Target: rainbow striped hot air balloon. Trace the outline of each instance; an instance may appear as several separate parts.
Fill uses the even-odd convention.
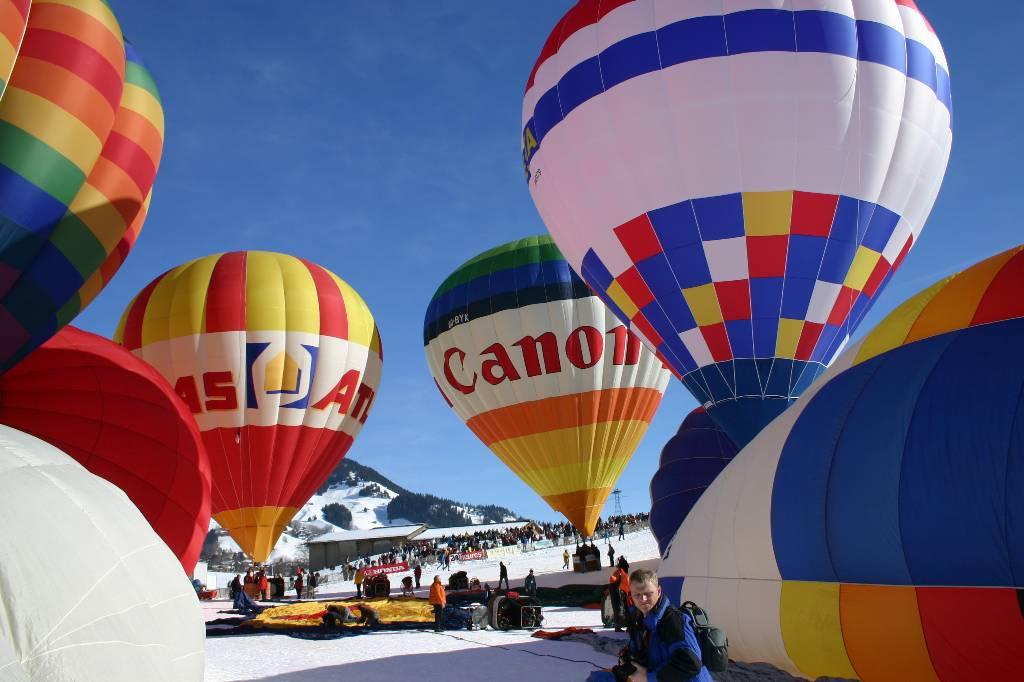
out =
[[[0,338],[0,373],[10,367],[68,323],[95,297],[119,268],[143,225],[162,151],[164,128],[162,105],[155,84],[133,48],[125,43],[115,16],[103,0],[36,0],[31,3],[0,0],[0,69],[4,68],[8,44],[16,61],[0,102],[0,324],[5,332]],[[27,24],[20,45],[15,42],[17,17],[27,13]]]
[[[243,550],[259,563],[267,559],[284,527],[345,455],[366,420],[380,382],[382,355],[379,333],[367,305],[347,283],[319,265],[287,255],[252,251],[212,255],[186,263],[156,278],[135,297],[123,315],[114,339],[163,373],[195,415],[210,459],[213,517],[232,534]]]
[[[979,263],[907,300],[864,338],[845,351],[799,401],[743,449],[702,496],[683,523],[658,573],[682,579],[681,598],[699,602],[728,630],[731,657],[741,661],[765,661],[802,676],[885,681],[1016,680],[1024,669],[1024,337],[1024,247],[1018,247]]]
[[[571,270],[551,239],[545,236],[519,240],[486,252],[466,262],[444,281],[430,302],[425,318],[424,341],[428,364],[441,393],[468,427],[516,474],[585,535],[592,534],[603,505],[651,421],[669,380],[669,373]]]

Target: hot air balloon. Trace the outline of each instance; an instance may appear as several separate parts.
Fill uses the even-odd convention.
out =
[[[94,474],[106,479],[124,491],[178,558],[187,576],[192,574],[210,523],[210,471],[207,456],[192,414],[159,373],[111,340],[68,326],[0,378],[0,422],[41,439],[69,454]]]
[[[124,43],[117,20],[104,0],[35,0],[30,4],[24,0],[0,0],[0,69],[5,65],[6,43],[15,48],[13,72],[0,100],[0,323],[6,331],[0,338],[0,372],[6,371],[68,323],[91,301],[117,271],[142,228],[162,150],[164,125],[159,93],[133,47]],[[28,21],[20,47],[15,41],[17,19],[27,13]]]
[[[196,418],[210,460],[213,517],[256,562],[265,562],[282,530],[345,455],[366,419],[379,386],[382,358],[380,339],[374,319],[363,300],[348,284],[323,267],[293,256],[251,250],[202,257],[166,272],[146,286],[125,309],[114,339],[158,370],[168,380]]]
[[[0,517],[5,523],[0,538],[0,636],[0,679],[22,682],[75,682],[79,680],[197,682],[203,680],[205,631],[195,591],[179,563],[127,497],[111,483],[89,473],[80,464],[44,441],[0,424]]]
[[[1016,247],[944,280],[905,302],[864,338],[847,349],[796,405],[761,432],[707,489],[681,526],[659,573],[682,578],[681,598],[699,602],[727,629],[734,660],[767,662],[811,679],[822,676],[865,680],[948,680],[1017,679],[1024,660],[1024,495],[1024,354],[1024,247]]]
[[[650,515],[651,529],[657,539],[661,553],[665,553],[670,541],[689,511],[706,488],[735,456],[737,448],[703,408],[698,407],[687,416],[674,436],[668,441],[662,450],[659,466],[650,483],[651,507]]]
[[[552,31],[529,78],[523,104],[523,158],[529,190],[544,221],[569,263],[627,325],[665,361],[740,447],[796,398],[836,355],[916,241],[938,193],[951,147],[951,100],[948,68],[939,40],[912,0],[857,2],[754,0],[740,3],[639,0],[579,0]]]
[[[547,236],[522,239],[485,252],[456,269],[437,290],[428,307],[424,327],[424,344],[429,368],[443,396],[463,421],[513,472],[586,535],[593,534],[602,507],[652,419],[666,388],[669,373],[662,366],[570,269],[553,242]]]

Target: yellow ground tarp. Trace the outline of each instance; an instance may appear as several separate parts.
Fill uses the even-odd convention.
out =
[[[270,629],[319,626],[328,606],[334,604],[347,607],[353,611],[356,616],[360,616],[362,604],[374,609],[383,625],[394,623],[433,623],[434,619],[432,608],[425,599],[409,597],[354,600],[301,602],[268,608],[248,623],[253,627]],[[357,623],[348,623],[345,627],[354,627]]]

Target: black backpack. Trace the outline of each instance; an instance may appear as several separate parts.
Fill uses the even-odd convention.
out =
[[[681,610],[688,614],[693,622],[697,639],[700,646],[703,665],[711,672],[724,672],[728,665],[728,639],[724,630],[713,626],[705,610],[692,601],[686,601],[681,605]]]

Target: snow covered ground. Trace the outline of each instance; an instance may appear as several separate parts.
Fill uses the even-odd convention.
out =
[[[386,631],[333,640],[319,641],[297,639],[284,635],[265,634],[207,638],[206,678],[209,682],[251,680],[318,682],[322,680],[357,679],[362,682],[409,679],[424,682],[435,680],[484,680],[518,682],[585,680],[590,671],[615,664],[613,658],[582,643],[533,639],[528,632],[483,630],[436,633],[425,631]],[[608,568],[607,545],[598,542],[604,558],[603,571],[581,574],[562,570],[562,546],[495,559],[452,564],[451,571],[466,570],[469,576],[497,585],[499,559],[508,566],[512,587],[521,586],[524,577],[532,567],[540,586],[607,582],[612,569]],[[577,608],[549,607],[544,609],[544,629],[551,630],[572,626],[593,628],[606,636],[622,637],[601,626],[599,611]],[[625,555],[632,568],[643,566],[654,567],[657,562],[657,543],[648,530],[610,541],[618,555]],[[350,582],[332,582],[319,591],[318,599],[354,596],[354,585]],[[218,611],[230,607],[226,602],[203,602],[207,620],[223,617]],[[430,567],[425,570],[421,596],[436,573],[446,584],[449,572]],[[392,576],[392,585],[398,584],[402,575]]]

